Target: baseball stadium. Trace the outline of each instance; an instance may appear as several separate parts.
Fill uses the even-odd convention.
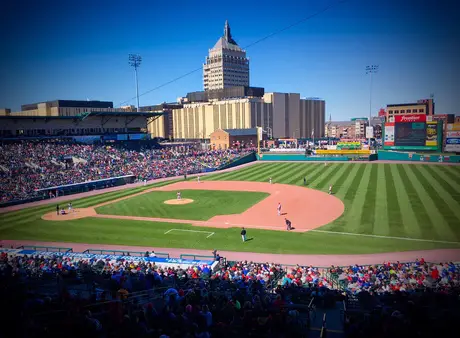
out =
[[[460,322],[460,123],[457,67],[458,44],[453,33],[458,26],[452,6],[421,2],[363,1],[333,0],[260,3],[142,1],[138,2],[32,2],[26,6],[14,0],[2,7],[4,62],[0,79],[0,289],[0,338],[445,338],[455,336]],[[237,31],[235,39],[227,15]]]
[[[71,299],[85,299],[86,321],[95,320],[115,337],[114,328],[100,312],[105,303],[123,306],[151,306],[160,301],[174,302],[187,298],[183,292],[224,292],[237,305],[251,294],[274,295],[275,314],[285,308],[286,323],[297,323],[292,327],[283,329],[284,337],[349,337],[348,321],[360,323],[369,310],[362,296],[434,291],[454,292],[459,282],[460,224],[460,166],[448,162],[457,159],[455,155],[443,156],[441,164],[438,155],[412,154],[409,161],[380,160],[370,155],[366,162],[352,157],[340,161],[330,155],[285,154],[281,149],[196,150],[195,145],[142,149],[142,153],[111,145],[84,145],[38,141],[5,143],[2,147],[2,166],[14,171],[15,186],[11,176],[2,176],[3,191],[0,228],[3,262],[15,262],[27,276],[29,292],[49,300],[58,297],[55,278]],[[73,155],[74,166],[59,166],[51,154]],[[46,312],[33,315],[46,328],[50,319]],[[277,331],[262,324],[253,324],[265,334]],[[13,159],[18,152],[25,154],[23,168]],[[41,175],[34,175],[32,163],[39,163]],[[88,181],[94,172],[108,178]],[[36,185],[50,188],[35,189],[27,195],[26,190]],[[405,153],[385,154],[382,150],[382,157],[401,156]],[[238,285],[226,291],[223,282]],[[240,327],[233,327],[229,337],[239,333]],[[202,311],[219,311],[195,305]],[[221,332],[219,327],[212,326],[212,333]],[[81,183],[66,184],[70,180]]]

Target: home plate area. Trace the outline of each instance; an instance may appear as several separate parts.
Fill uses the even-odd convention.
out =
[[[198,233],[202,233],[207,235],[206,238],[209,238],[215,234],[215,232],[201,231],[197,230],[179,229],[170,229],[164,233],[165,235],[174,232],[185,232]]]

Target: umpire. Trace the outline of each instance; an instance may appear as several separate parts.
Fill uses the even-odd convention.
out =
[[[241,231],[241,234],[243,242],[247,241],[246,240],[246,231],[244,227],[243,227]]]

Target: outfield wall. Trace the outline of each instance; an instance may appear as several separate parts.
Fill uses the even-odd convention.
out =
[[[222,170],[231,168],[245,164],[256,161],[257,160],[256,153],[251,153],[232,162],[227,164],[225,164],[218,168],[218,170]]]
[[[345,156],[324,156],[318,157],[310,156],[306,156],[303,154],[261,154],[257,156],[260,161],[300,161],[313,162],[336,161],[349,161],[349,158]]]
[[[460,156],[458,155],[447,156],[443,155],[439,155],[420,154],[408,152],[384,151],[383,150],[378,152],[378,160],[400,161],[421,162],[435,162],[456,163],[460,163]]]

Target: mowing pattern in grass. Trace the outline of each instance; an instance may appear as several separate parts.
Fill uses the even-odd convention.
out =
[[[447,167],[418,165],[374,164],[333,164],[326,167],[321,164],[268,163],[255,165],[238,171],[210,176],[203,179],[220,180],[235,180],[268,181],[270,175],[275,183],[288,183],[302,186],[305,176],[309,187],[327,191],[329,184],[333,185],[335,194],[344,201],[346,208],[344,215],[321,230],[355,232],[385,236],[421,238],[431,240],[458,241],[460,236],[460,167]],[[91,218],[69,221],[52,222],[41,220],[41,215],[54,210],[55,205],[51,205],[32,208],[0,215],[0,238],[5,239],[91,243],[202,249],[214,249],[252,252],[322,254],[360,254],[380,252],[442,248],[459,248],[459,244],[452,244],[354,236],[317,232],[295,233],[248,229],[248,236],[254,240],[242,243],[238,228],[226,229],[203,228],[182,224]],[[141,187],[73,201],[75,207],[89,207],[150,188]],[[214,235],[206,240],[207,234],[175,231],[164,235],[169,229],[181,229],[215,231]]]
[[[167,200],[176,199],[177,191],[157,191],[144,194],[100,207],[95,210],[100,214],[124,215],[149,217],[194,220],[208,220],[214,216],[221,215],[239,214],[266,198],[270,194],[261,192],[210,191],[204,190],[181,190],[182,198],[193,199],[193,203],[181,205],[169,205],[162,203]]]
[[[303,185],[303,177],[306,177],[308,187],[327,191],[329,184],[333,185],[335,195],[345,202],[345,213],[337,220],[321,228],[323,230],[403,237],[460,242],[460,167],[419,165],[409,164],[333,164],[326,167],[322,164],[288,163],[270,163],[255,165],[236,172],[208,176],[206,180],[267,181],[270,176],[274,182]]]

